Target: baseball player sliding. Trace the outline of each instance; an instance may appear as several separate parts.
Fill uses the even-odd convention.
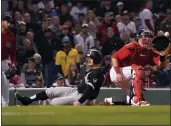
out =
[[[166,60],[164,51],[161,51],[165,49],[166,48],[160,49],[160,53],[157,53],[153,51],[152,46],[156,46],[161,48],[162,47],[157,45],[159,45],[157,41],[154,42],[156,43],[152,43],[153,37],[153,33],[149,30],[143,30],[140,35],[138,41],[138,43],[134,42],[130,43],[126,45],[118,51],[112,56],[112,60],[113,66],[110,71],[110,75],[111,81],[112,81],[126,93],[126,103],[130,104],[134,106],[149,106],[150,104],[143,98],[143,94],[142,92],[145,81],[145,69],[144,69],[146,65],[152,65],[150,66],[156,65],[160,67],[164,62]],[[114,97],[109,97],[111,98],[105,98],[104,101],[109,104],[115,104]],[[132,91],[131,89],[132,94],[130,97],[130,93],[129,86],[130,82],[132,86]],[[168,42],[167,41],[166,44],[162,44],[168,46]],[[159,40],[159,38],[156,39]]]
[[[90,69],[86,75],[82,83],[77,86],[79,87],[75,88],[68,87],[64,88],[49,88],[44,91],[41,92],[30,97],[22,96],[20,96],[16,91],[15,96],[23,105],[27,105],[26,106],[30,104],[34,101],[50,99],[50,105],[69,105],[73,104],[74,106],[78,106],[82,104],[86,101],[93,101],[98,95],[101,87],[104,81],[104,76],[101,71],[100,66],[102,59],[102,55],[99,51],[93,49],[88,51],[90,52],[86,55],[87,57],[87,63]]]

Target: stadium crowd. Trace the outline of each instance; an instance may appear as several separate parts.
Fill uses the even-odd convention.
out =
[[[5,1],[2,1],[2,20],[10,22],[10,33],[3,32],[3,26],[4,28],[6,23],[2,22],[2,47],[8,48],[10,55],[8,59],[9,65],[17,68],[18,72],[10,81],[10,87],[36,88],[69,86],[74,87],[81,82],[85,75],[88,68],[87,68],[85,55],[88,51],[90,49],[96,48],[102,52],[104,58],[102,64],[102,69],[105,76],[105,82],[104,87],[116,87],[110,80],[109,72],[111,67],[111,55],[128,43],[137,41],[137,37],[143,28],[151,30],[156,35],[165,35],[171,39],[171,10],[169,7],[169,0],[124,0],[120,1],[116,0],[85,1],[75,0],[11,0]],[[168,87],[171,83],[171,46],[170,44],[166,50],[168,58],[164,66],[160,68],[148,66],[146,69],[146,74],[147,78],[145,87],[149,88],[156,87]],[[2,49],[2,61],[4,60],[6,51]],[[12,40],[12,44],[8,42]]]

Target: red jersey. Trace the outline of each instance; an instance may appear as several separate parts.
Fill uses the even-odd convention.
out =
[[[8,59],[10,55],[11,62],[12,64],[16,64],[16,40],[15,35],[9,32],[4,32],[6,33],[1,33],[1,61],[4,60]]]
[[[150,65],[156,65],[154,64],[158,65],[159,63],[159,57],[157,53],[156,53],[152,50],[148,50],[141,47],[138,43],[134,42],[127,44],[118,51],[112,56],[112,58],[116,58],[117,59],[119,63],[119,67],[133,66],[132,65],[134,64],[138,66],[145,66],[149,64]]]

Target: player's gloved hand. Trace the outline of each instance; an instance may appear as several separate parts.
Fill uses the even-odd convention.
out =
[[[81,106],[81,103],[78,101],[77,101],[73,103],[73,106]]]
[[[122,82],[123,81],[123,77],[121,73],[117,73],[116,76],[116,81],[118,82]]]

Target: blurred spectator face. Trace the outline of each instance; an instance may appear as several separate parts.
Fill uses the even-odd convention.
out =
[[[82,23],[83,23],[84,19],[85,21],[85,16],[83,15],[79,15],[78,18],[79,22]]]
[[[44,7],[45,11],[46,11],[50,12],[51,10],[51,6],[49,2],[48,1],[45,5],[45,9]]]
[[[32,32],[27,32],[26,37],[28,39],[31,41],[33,41],[33,38],[34,36]]]
[[[52,19],[52,24],[55,25],[59,25],[60,21],[58,16],[53,16]]]
[[[120,15],[116,15],[115,18],[116,23],[121,22],[121,16]]]
[[[93,19],[95,17],[95,13],[91,10],[89,10],[87,14],[87,15],[89,19]]]
[[[61,5],[61,13],[64,14],[68,13],[68,9],[66,5]]]
[[[122,17],[122,23],[127,24],[130,22],[129,17],[129,15],[125,15],[123,16]]]
[[[37,13],[36,12],[38,11],[38,7],[37,4],[32,4],[32,8],[33,12]]]
[[[130,12],[130,18],[133,19],[135,19],[133,18],[137,15],[136,14],[135,12]]]
[[[22,20],[22,16],[20,12],[15,12],[15,21],[21,21]]]
[[[77,69],[77,67],[76,63],[72,63],[70,69],[72,71],[76,71]]]
[[[82,32],[85,34],[89,33],[88,32],[88,27],[84,26],[86,27],[82,27]]]
[[[32,48],[32,44],[30,40],[29,39],[25,39],[23,43],[24,43],[24,49],[27,50],[31,50]]]
[[[37,64],[41,64],[41,57],[34,57],[36,65]]]
[[[147,0],[146,7],[151,10],[153,6],[153,4],[152,0],[149,0],[148,2]]]
[[[120,6],[117,6],[119,10],[122,10],[124,6],[122,5],[118,5]]]
[[[43,88],[43,81],[41,80],[37,80],[36,83],[35,88]]]
[[[105,64],[106,66],[110,66],[111,64],[111,59],[107,59],[106,61],[105,59]]]
[[[48,29],[48,21],[47,20],[43,20],[42,25],[42,29]]]
[[[31,61],[28,61],[28,68],[31,69],[35,69],[35,62]]]
[[[52,38],[52,32],[48,31],[49,32],[45,32],[45,38],[49,40]]]
[[[18,8],[19,10],[23,10],[24,8],[24,2],[22,1],[18,1]]]
[[[133,20],[136,26],[142,25],[141,24],[141,20],[137,17],[135,18],[133,19],[135,20]]]
[[[104,2],[104,6],[110,6],[111,2],[110,0],[105,0]]]
[[[109,38],[113,37],[114,33],[114,32],[113,28],[109,27],[107,30],[107,35]]]
[[[24,20],[27,24],[28,23],[31,21],[31,17],[29,13],[25,13],[24,16]]]
[[[57,81],[58,87],[62,87],[64,84],[64,79],[57,79]]]
[[[77,6],[78,8],[82,8],[82,2],[77,2]]]
[[[69,50],[71,47],[71,43],[69,42],[64,42],[63,45],[66,50]]]
[[[65,35],[67,35],[69,31],[69,29],[68,25],[63,25],[62,28],[62,33]]]
[[[63,24],[66,25],[70,28],[72,28],[72,21],[68,20]]]
[[[10,26],[10,23],[6,21],[2,21],[1,24],[1,31],[4,32],[8,30]]]
[[[24,24],[20,24],[19,27],[22,32],[25,32],[26,30],[26,25]]]
[[[126,31],[127,32],[123,32],[121,36],[121,39],[124,41],[126,41],[130,39],[130,32]]]
[[[81,25],[80,24],[76,24],[74,29],[76,34],[81,32]]]
[[[106,13],[104,19],[105,23],[110,23],[111,21],[111,17],[110,13]]]
[[[167,17],[170,21],[171,19],[171,9],[168,9],[167,12]]]

